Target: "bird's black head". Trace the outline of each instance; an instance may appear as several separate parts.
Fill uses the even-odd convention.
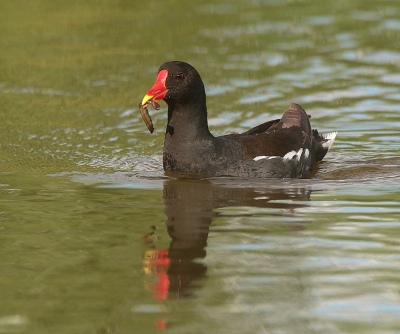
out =
[[[194,67],[187,63],[179,61],[171,61],[160,65],[156,82],[143,99],[142,104],[145,105],[150,100],[157,101],[164,99],[168,105],[176,105],[197,104],[205,102],[205,92],[204,85],[199,74]]]

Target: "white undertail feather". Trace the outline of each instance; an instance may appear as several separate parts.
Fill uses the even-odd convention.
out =
[[[337,133],[337,131],[335,132],[328,133],[326,136],[324,136],[327,141],[323,143],[322,144],[323,147],[328,149],[328,151],[331,147],[336,137]]]

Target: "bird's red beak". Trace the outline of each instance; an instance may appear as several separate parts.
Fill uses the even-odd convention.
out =
[[[142,101],[142,105],[145,106],[149,105],[152,101],[156,102],[164,98],[165,98],[166,94],[168,90],[165,85],[165,82],[168,75],[168,71],[166,70],[161,70],[158,74],[156,81],[152,88],[151,88],[145,96]]]

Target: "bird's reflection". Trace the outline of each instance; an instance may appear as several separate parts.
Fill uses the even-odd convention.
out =
[[[294,212],[296,208],[307,206],[305,202],[310,200],[310,190],[305,183],[284,183],[275,181],[263,184],[259,182],[252,184],[248,182],[242,183],[226,179],[195,180],[175,179],[164,181],[163,195],[165,206],[166,224],[168,232],[172,240],[168,250],[161,250],[151,246],[146,254],[146,263],[145,267],[147,272],[157,276],[157,282],[148,287],[157,299],[178,298],[192,295],[195,286],[195,282],[206,275],[207,267],[202,263],[194,260],[205,258],[208,234],[210,226],[214,217],[219,215],[214,209],[223,207],[240,206],[281,209],[285,212]]]

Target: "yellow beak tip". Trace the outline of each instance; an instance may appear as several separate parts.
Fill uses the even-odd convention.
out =
[[[154,96],[151,96],[146,94],[143,99],[142,101],[142,105],[144,105]]]

